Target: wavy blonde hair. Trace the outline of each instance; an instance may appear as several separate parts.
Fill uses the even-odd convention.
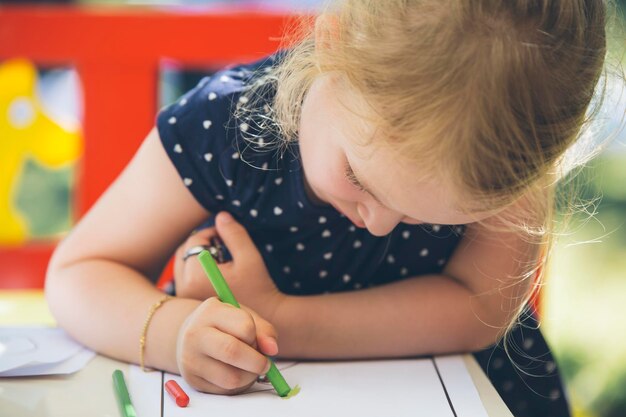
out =
[[[326,28],[331,34],[327,47],[316,47],[314,16],[305,16],[283,36],[284,54],[269,76],[276,88],[271,114],[283,141],[297,140],[302,103],[313,81],[322,74],[333,73],[341,74],[342,97],[358,96],[366,104],[363,108],[345,104],[359,119],[377,126],[375,137],[367,138],[368,143],[387,147],[413,162],[432,177],[448,178],[468,212],[505,207],[524,197],[529,201],[514,219],[501,219],[502,228],[522,228],[532,241],[545,245],[544,256],[539,265],[529,265],[522,279],[532,279],[545,261],[551,243],[556,181],[564,175],[563,163],[566,152],[575,142],[599,105],[590,106],[602,72],[606,51],[606,3],[600,0],[341,0],[329,3],[321,12],[337,23]]]

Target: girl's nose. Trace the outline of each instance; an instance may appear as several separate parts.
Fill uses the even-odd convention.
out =
[[[398,223],[402,220],[404,216],[377,203],[370,205],[362,203],[357,203],[357,211],[359,215],[364,222],[369,232],[376,236],[382,236],[386,235],[392,231]]]

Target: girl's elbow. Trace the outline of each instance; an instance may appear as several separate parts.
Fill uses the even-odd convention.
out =
[[[56,247],[48,263],[46,270],[44,284],[44,295],[51,313],[58,321],[59,317],[58,310],[67,304],[67,296],[63,293],[69,289],[69,284],[64,273],[66,266],[70,263],[68,251],[61,241]]]

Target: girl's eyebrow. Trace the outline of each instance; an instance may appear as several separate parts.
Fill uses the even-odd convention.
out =
[[[349,162],[347,160],[346,163],[346,173],[350,176],[351,176],[354,181],[353,182],[360,187],[364,191],[371,195],[374,199],[376,201],[381,205],[385,206],[384,205],[380,199],[374,195],[366,185],[358,179],[356,175]]]

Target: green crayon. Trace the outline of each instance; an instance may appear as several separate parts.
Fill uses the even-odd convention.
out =
[[[197,256],[203,268],[215,290],[219,299],[223,302],[230,304],[237,308],[241,308],[239,304],[228,286],[211,254],[206,250],[204,250]],[[290,393],[291,389],[280,372],[276,367],[273,361],[270,359],[270,369],[266,375],[268,379],[280,397],[285,397]]]

